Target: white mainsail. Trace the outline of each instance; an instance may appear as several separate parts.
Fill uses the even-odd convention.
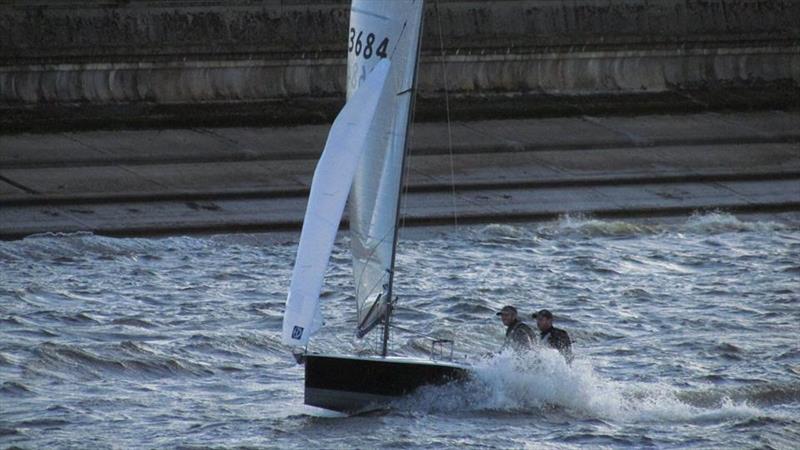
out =
[[[284,344],[294,346],[305,346],[310,336],[320,328],[322,321],[319,305],[319,297],[325,273],[349,191],[361,156],[370,144],[368,137],[381,100],[392,93],[387,89],[391,65],[388,59],[383,59],[380,64],[370,66],[365,73],[365,79],[350,97],[332,125],[321,157],[317,165],[313,178],[284,315],[282,339]]]
[[[348,40],[348,98],[356,95],[364,77],[380,60],[387,58],[393,61],[387,84],[392,93],[378,107],[352,187],[349,204],[351,244],[358,315],[358,336],[364,335],[382,320],[390,294],[391,273],[393,269],[398,208],[407,134],[411,111],[423,12],[423,0],[354,0],[352,4]]]

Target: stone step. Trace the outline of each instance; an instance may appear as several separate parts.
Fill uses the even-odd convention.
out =
[[[543,189],[512,189],[459,192],[454,196],[443,192],[410,193],[404,197],[402,211],[404,225],[436,225],[454,223],[454,216],[460,223],[550,220],[566,214],[577,214],[600,217],[657,216],[689,215],[697,211],[719,210],[737,213],[776,213],[800,210],[800,179],[788,180],[666,184],[646,184],[631,186],[563,187]],[[85,231],[112,236],[299,230],[305,211],[306,199],[299,197],[262,199],[227,199],[208,201],[152,201],[54,206],[10,206],[1,208],[0,239],[16,239],[36,233]]]

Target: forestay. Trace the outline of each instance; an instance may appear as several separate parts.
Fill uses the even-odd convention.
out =
[[[358,335],[363,336],[384,318],[386,304],[390,295],[391,272],[393,268],[398,208],[406,140],[411,110],[423,8],[423,0],[353,0],[348,38],[348,97],[352,97],[373,66],[382,59],[389,58],[393,63],[386,83],[393,93],[381,101],[367,139],[366,149],[360,161],[352,188],[349,205],[351,244],[358,315]]]
[[[360,159],[369,143],[368,135],[381,98],[392,94],[387,89],[391,66],[387,59],[380,64],[369,67],[365,73],[365,79],[359,88],[352,94],[332,125],[321,157],[317,165],[313,178],[284,315],[282,339],[285,345],[305,346],[310,336],[320,328],[322,321],[319,305],[319,297],[325,273],[349,191]]]

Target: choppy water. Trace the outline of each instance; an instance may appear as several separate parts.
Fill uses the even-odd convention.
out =
[[[545,224],[473,226],[455,231],[418,232],[401,243],[397,275],[401,304],[396,323],[404,328],[457,339],[457,353],[476,363],[477,379],[465,385],[425,389],[382,414],[346,418],[302,405],[302,372],[279,342],[281,315],[296,245],[295,237],[244,235],[150,239],[117,239],[88,235],[44,236],[0,244],[0,446],[27,446],[35,448],[139,448],[192,446],[308,448],[371,447],[409,448],[476,447],[753,447],[796,448],[800,433],[800,222],[743,221],[730,215],[710,214],[667,225],[570,219]],[[556,354],[546,352],[520,362],[503,355],[485,361],[473,357],[498,348],[504,331],[492,312],[509,302],[526,312],[548,306],[574,338],[578,358],[571,368]],[[323,297],[327,326],[314,342],[313,349],[359,351],[376,343],[354,344],[350,272],[346,246],[338,244]],[[395,352],[424,357],[429,341],[407,331],[394,330]]]

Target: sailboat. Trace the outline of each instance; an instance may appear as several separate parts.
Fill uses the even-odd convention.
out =
[[[282,334],[283,343],[295,349],[303,349],[301,358],[305,365],[305,404],[343,412],[356,412],[383,405],[424,385],[439,384],[468,377],[464,366],[449,362],[391,356],[388,351],[390,322],[394,303],[394,270],[398,236],[401,189],[414,96],[423,13],[423,0],[353,0],[347,46],[347,102],[332,124],[322,155],[314,173],[286,305]],[[322,325],[319,296],[341,218],[347,203],[357,311],[355,334],[360,339],[382,328],[381,354],[373,356],[319,354],[306,351],[309,340]]]

